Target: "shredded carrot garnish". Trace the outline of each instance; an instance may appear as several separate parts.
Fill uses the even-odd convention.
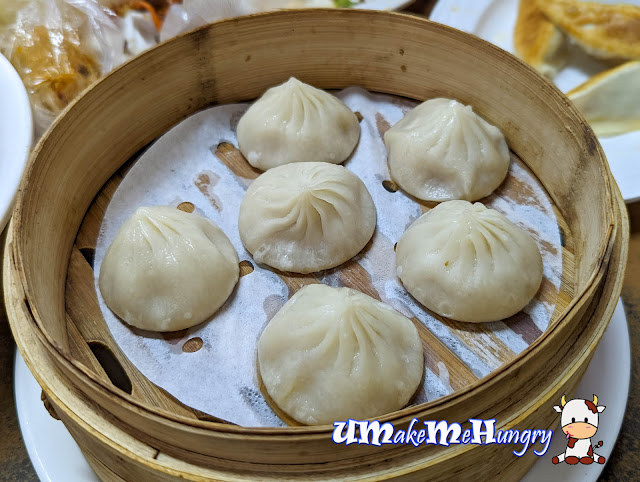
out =
[[[155,8],[151,4],[146,1],[142,0],[134,0],[130,2],[131,8],[138,9],[145,9],[151,14],[153,23],[158,33],[161,29],[163,22]]]

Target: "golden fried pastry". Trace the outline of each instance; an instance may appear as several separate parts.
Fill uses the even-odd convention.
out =
[[[581,111],[584,115],[596,134],[603,137],[617,135],[636,130],[640,130],[640,61],[632,61],[596,75],[583,84],[570,91],[567,95]]]
[[[605,59],[631,59],[640,58],[640,6],[618,4],[612,5],[574,0],[538,0],[537,4],[551,22],[555,24],[568,34],[591,55]]]
[[[551,22],[547,18],[538,7],[537,0],[520,0],[518,15],[514,33],[514,44],[517,55],[523,60],[549,78],[553,78],[566,63],[568,47],[567,37]]]

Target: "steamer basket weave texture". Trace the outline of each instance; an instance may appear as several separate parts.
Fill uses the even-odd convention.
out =
[[[430,479],[523,474],[535,457],[514,458],[508,446],[339,446],[332,443],[330,426],[262,429],[234,427],[182,404],[144,378],[119,351],[95,308],[90,254],[106,204],[121,179],[121,167],[142,148],[185,117],[209,105],[251,100],[292,75],[323,89],[338,89],[353,85],[419,100],[440,96],[458,98],[502,130],[513,153],[533,171],[552,198],[566,240],[564,277],[573,289],[549,327],[529,348],[483,379],[470,381],[448,396],[379,418],[405,428],[411,419],[465,421],[471,418],[497,418],[497,427],[548,428],[557,420],[551,407],[563,393],[575,388],[609,321],[621,289],[629,232],[621,197],[596,138],[580,114],[554,86],[511,55],[472,36],[419,18],[389,13],[349,10],[313,10],[270,13],[219,22],[162,44],[106,76],[67,109],[36,147],[20,192],[5,251],[4,288],[10,322],[24,358],[96,471],[106,480],[230,478],[333,478],[412,475],[420,481],[426,469]]]

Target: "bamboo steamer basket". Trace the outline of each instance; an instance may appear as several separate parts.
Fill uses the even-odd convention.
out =
[[[13,325],[16,341],[27,362],[52,404],[56,416],[62,420],[80,446],[87,460],[98,476],[104,481],[141,480],[173,481],[178,480],[249,480],[256,475],[231,469],[217,470],[189,463],[166,454],[132,436],[113,423],[112,417],[71,386],[58,370],[49,353],[35,333],[35,327],[27,322]],[[505,428],[555,428],[558,418],[552,408],[563,394],[571,395],[580,381],[611,318],[617,302],[616,294],[621,289],[628,244],[622,241],[628,237],[625,206],[620,196],[617,214],[622,222],[610,254],[605,283],[585,315],[590,318],[586,335],[589,342],[582,348],[575,347],[567,357],[568,362],[558,369],[521,414],[506,421]],[[462,449],[453,454],[442,454],[410,460],[396,460],[394,464],[377,464],[364,471],[338,470],[323,477],[344,480],[399,477],[408,480],[475,480],[489,476],[518,481],[537,459],[530,453],[520,460],[510,454],[511,446],[480,446],[472,451]],[[5,273],[4,281],[11,296],[15,285],[10,268],[10,260],[7,256],[4,261]],[[261,472],[259,478],[281,480],[286,476],[276,469],[272,472]],[[17,298],[9,296],[9,300],[15,306]],[[310,479],[313,474],[301,474]]]
[[[455,97],[501,128],[513,152],[536,174],[553,200],[566,239],[563,281],[568,287],[566,301],[547,330],[523,352],[481,380],[471,380],[446,397],[380,417],[402,429],[413,419],[462,421],[472,418],[499,418],[499,427],[536,421],[535,429],[552,425],[554,414],[534,411],[562,391],[574,387],[609,320],[620,290],[628,237],[625,214],[619,209],[620,197],[598,142],[580,114],[557,89],[515,58],[482,40],[420,18],[371,11],[319,10],[272,13],[224,21],[168,41],[106,76],[66,110],[36,147],[18,199],[5,254],[5,300],[15,337],[30,336],[28,344],[18,342],[25,359],[92,463],[105,478],[134,474],[123,470],[164,470],[166,477],[228,476],[331,477],[347,474],[393,476],[428,467],[437,475],[459,473],[471,466],[459,463],[476,460],[488,471],[505,466],[505,448],[497,446],[436,447],[426,446],[343,447],[331,442],[331,426],[258,429],[233,426],[185,406],[145,379],[118,349],[92,305],[93,275],[89,264],[92,234],[119,179],[118,170],[133,154],[182,119],[208,105],[249,100],[292,75],[324,89],[361,85],[371,91],[395,94],[419,100],[437,96]],[[84,423],[91,412],[103,422]],[[511,463],[516,471],[527,465]],[[561,380],[562,373],[577,375]]]

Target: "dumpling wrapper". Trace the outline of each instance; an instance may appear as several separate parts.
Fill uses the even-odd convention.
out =
[[[614,5],[576,0],[537,0],[538,6],[551,21],[569,35],[589,54],[599,58],[608,59],[640,59],[640,7],[622,3]]]
[[[593,129],[596,135],[604,137],[618,135],[640,129],[640,61],[631,61],[596,75],[581,85],[570,91],[567,95],[583,114]]]
[[[566,65],[568,54],[568,43],[567,38],[562,31],[555,26],[543,13],[538,6],[537,0],[520,0],[517,20],[514,32],[514,45],[517,55],[523,60],[547,77],[552,78]]]
[[[301,289],[277,312],[261,334],[258,345],[258,359],[261,378],[270,397],[285,413],[300,423],[310,425],[325,424],[352,419],[362,420],[383,415],[404,408],[423,379],[424,363],[422,344],[416,328],[412,322],[389,306],[353,289],[331,287],[320,284],[312,284]]]
[[[509,221],[504,215],[477,202],[473,204],[465,201],[448,201],[437,206],[423,215],[410,226],[397,243],[396,254],[397,273],[407,291],[417,300],[430,310],[442,316],[463,322],[487,322],[505,319],[522,310],[536,294],[541,284],[543,271],[542,257],[534,239],[525,231]]]
[[[326,162],[338,164],[346,160],[357,145],[360,135],[360,126],[357,117],[341,100],[330,94],[291,77],[288,81],[281,85],[271,88],[249,108],[240,120],[237,127],[238,146],[243,155],[252,166],[264,171],[284,164],[302,162]]]
[[[427,101],[416,107],[386,132],[384,138],[387,149],[390,173],[393,180],[409,194],[426,201],[443,201],[456,199],[477,200],[489,195],[501,184],[507,175],[510,159],[509,149],[501,131],[473,112],[472,108],[452,99],[436,98]]]
[[[149,331],[166,332],[184,329],[194,326],[210,318],[224,303],[231,294],[239,278],[239,261],[235,249],[225,234],[212,222],[198,215],[184,212],[168,206],[140,207],[123,225],[107,250],[102,262],[99,277],[100,291],[108,307],[118,316],[130,325]]]
[[[241,203],[238,223],[241,240],[256,262],[287,272],[308,273],[335,267],[347,261],[359,253],[371,239],[376,225],[376,213],[372,198],[363,182],[354,174],[342,166],[326,163],[293,163],[273,168],[259,176],[249,187]]]

